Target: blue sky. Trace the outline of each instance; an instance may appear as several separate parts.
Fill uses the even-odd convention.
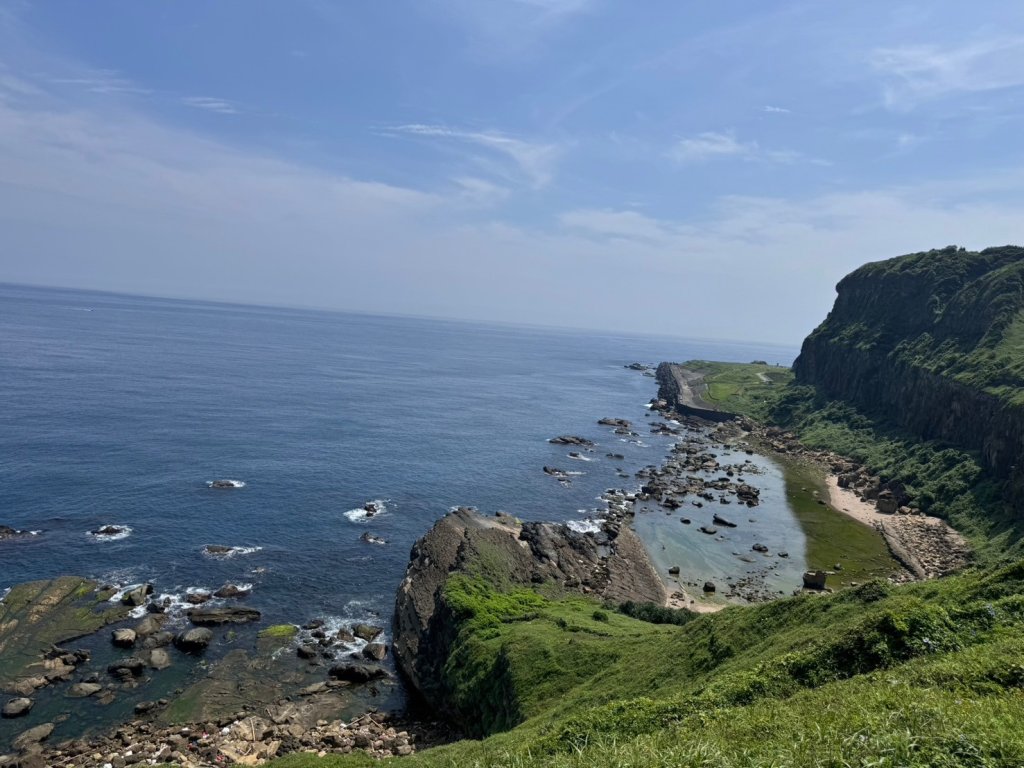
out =
[[[840,2],[539,0],[217,1],[0,0],[0,280],[210,299],[796,343],[828,312],[839,277],[864,262],[952,243],[977,247],[1024,241],[1024,2]]]

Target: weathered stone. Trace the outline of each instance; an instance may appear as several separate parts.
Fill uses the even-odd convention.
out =
[[[67,696],[74,698],[83,698],[95,695],[102,690],[102,685],[97,683],[81,682],[72,685],[68,692]]]
[[[193,624],[204,626],[238,623],[245,623],[259,620],[262,614],[256,609],[245,607],[215,607],[211,608],[199,608],[188,611],[187,616]]]
[[[334,679],[357,683],[364,683],[388,677],[387,671],[383,668],[378,666],[362,664],[341,664],[330,667],[329,674]]]
[[[363,656],[369,659],[380,661],[385,658],[387,651],[387,647],[381,643],[369,643],[364,647],[362,652]]]
[[[179,633],[174,639],[174,646],[187,653],[197,653],[203,651],[211,643],[213,636],[212,631],[203,627],[198,627]]]
[[[137,638],[135,630],[124,628],[112,631],[112,641],[115,646],[126,648],[134,647]]]
[[[823,570],[807,571],[803,575],[803,586],[805,589],[822,590],[826,589],[827,572]]]
[[[35,703],[29,698],[20,697],[7,701],[0,712],[4,718],[15,718],[25,716],[30,712]]]
[[[378,637],[383,632],[382,628],[360,623],[354,626],[352,631],[355,637],[368,641],[371,641]]]
[[[51,735],[55,727],[54,723],[45,723],[27,730],[13,740],[12,745],[17,751],[25,751],[45,740]]]

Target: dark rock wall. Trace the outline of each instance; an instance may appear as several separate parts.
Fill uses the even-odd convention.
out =
[[[838,283],[836,304],[826,320],[805,340],[794,366],[797,383],[813,385],[829,397],[850,402],[866,413],[880,417],[925,439],[937,439],[980,454],[984,465],[998,477],[1011,480],[1010,488],[1023,487],[1021,468],[1024,464],[1024,409],[981,388],[960,382],[943,367],[955,369],[957,356],[970,355],[982,341],[998,339],[1013,316],[1024,308],[1019,279],[1024,272],[1024,249],[1004,248],[973,254],[950,248],[867,265]]]

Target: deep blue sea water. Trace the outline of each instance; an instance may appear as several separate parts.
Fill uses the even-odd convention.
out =
[[[643,445],[623,442],[595,421],[602,416],[625,417],[646,427],[644,404],[657,393],[655,380],[624,368],[626,363],[699,358],[790,363],[797,350],[778,347],[189,302],[0,285],[0,524],[42,532],[29,540],[0,543],[0,591],[14,583],[71,572],[121,584],[151,580],[159,592],[179,594],[188,587],[215,588],[228,581],[254,584],[248,603],[264,611],[267,622],[301,622],[318,615],[345,618],[388,617],[413,542],[455,504],[509,512],[526,519],[578,519],[607,487],[636,487],[614,473],[661,461],[669,441],[642,434]],[[569,432],[599,441],[596,462],[575,462],[546,439]],[[220,561],[201,554],[207,543],[260,549]],[[386,513],[357,523],[344,514],[374,499],[384,500]],[[102,542],[86,533],[104,524],[130,525],[131,536]],[[540,471],[545,464],[583,472],[566,488]],[[219,477],[245,481],[237,490],[212,491],[206,483]],[[389,541],[382,547],[359,539],[366,530]],[[603,458],[606,451],[626,454],[622,463]]]

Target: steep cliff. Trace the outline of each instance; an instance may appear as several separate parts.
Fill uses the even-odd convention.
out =
[[[513,654],[502,640],[498,658],[478,652],[481,625],[486,625],[486,639],[496,640],[496,627],[508,623],[526,626],[538,619],[538,607],[543,601],[534,588],[548,595],[587,595],[617,603],[627,601],[663,603],[668,594],[649,561],[641,541],[628,526],[609,520],[595,533],[581,533],[559,524],[520,521],[508,516],[485,517],[465,507],[442,518],[413,548],[407,572],[396,598],[393,647],[396,664],[419,698],[435,712],[448,716],[470,734],[477,735],[514,726],[522,720],[533,692],[509,666],[540,668],[558,654],[544,646],[543,631],[530,631]]]
[[[978,454],[984,467],[1006,483],[1012,497],[1020,498],[1024,483],[1024,273],[1024,248],[1008,246],[972,252],[953,247],[908,255],[863,266],[840,281],[835,306],[825,321],[807,338],[793,367],[798,383],[812,385],[828,397],[849,402],[863,412],[901,428],[925,440],[938,440]]]

